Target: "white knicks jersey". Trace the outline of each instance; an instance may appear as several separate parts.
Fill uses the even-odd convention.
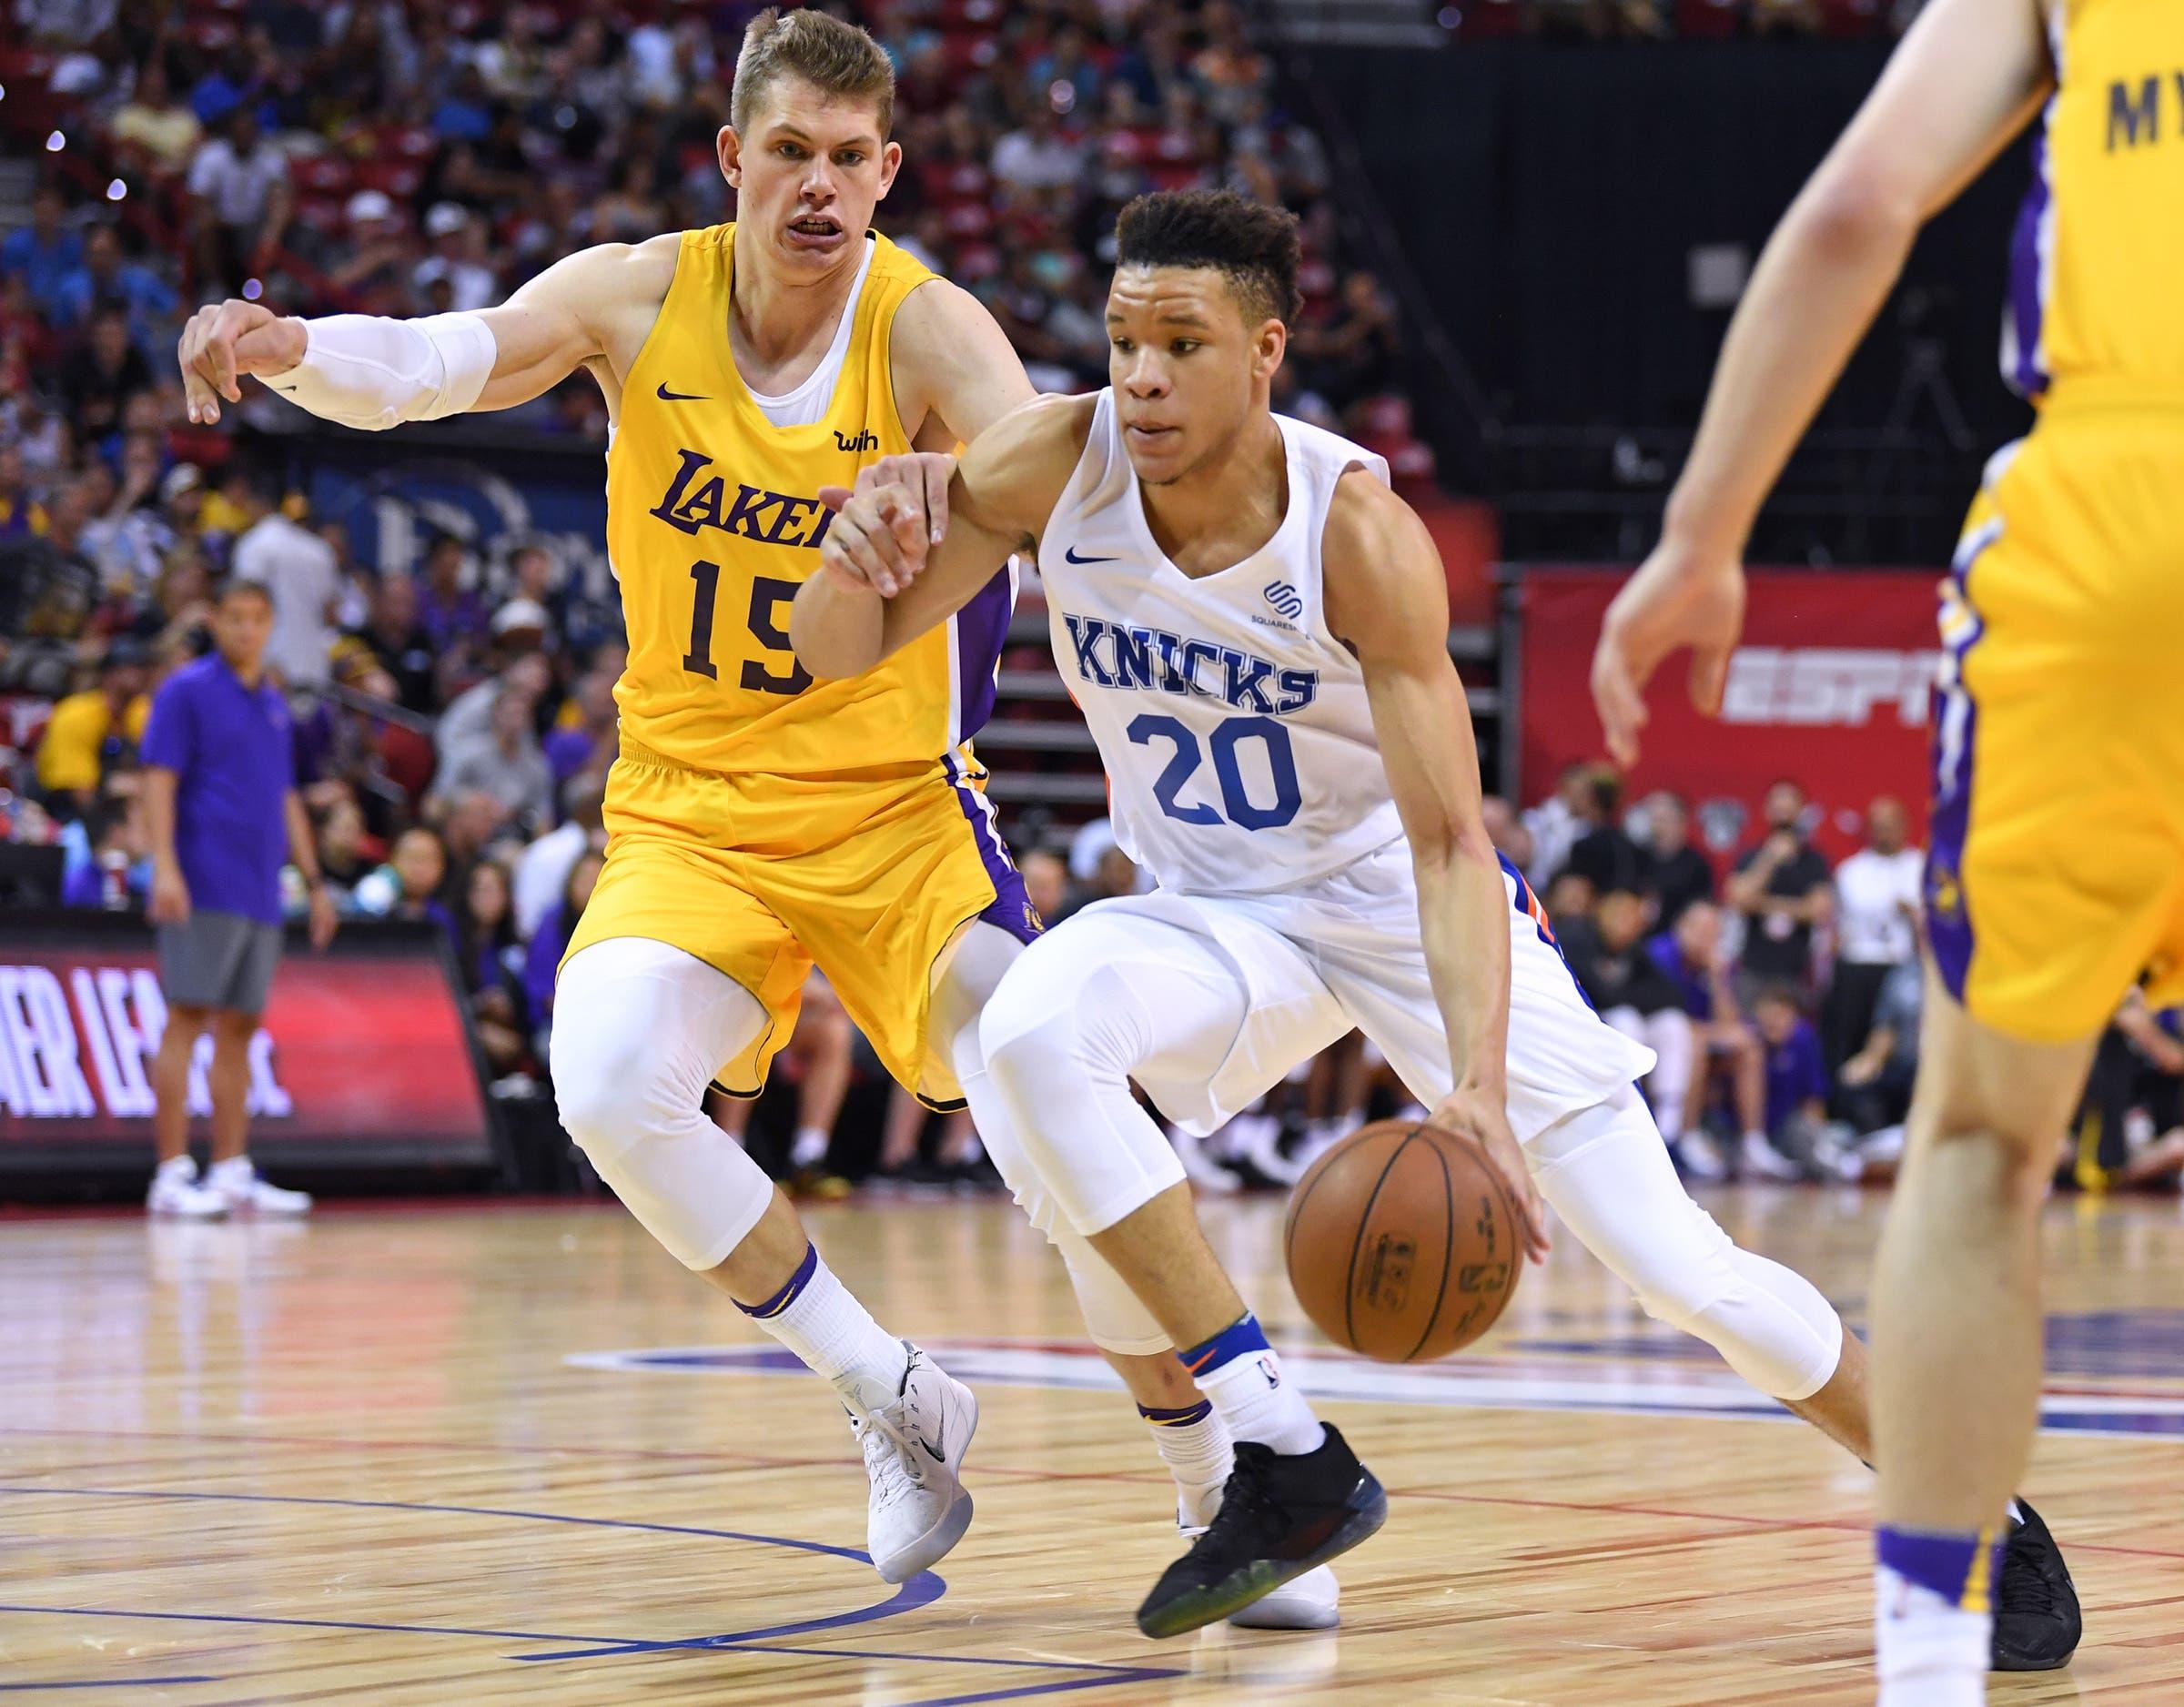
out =
[[[1277,415],[1288,452],[1288,509],[1275,534],[1253,555],[1215,574],[1189,578],[1156,543],[1122,439],[1111,390],[1102,390],[1083,455],[1041,535],[1039,555],[1056,661],[1094,735],[1110,782],[1112,820],[1119,845],[1166,890],[1243,894],[1293,886],[1349,864],[1403,833],[1375,736],[1360,663],[1326,627],[1320,546],[1336,484],[1346,470],[1361,467],[1385,481],[1385,460],[1328,431]]]

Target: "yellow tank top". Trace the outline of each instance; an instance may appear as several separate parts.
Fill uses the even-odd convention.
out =
[[[2035,400],[2086,390],[2184,398],[2184,5],[2176,0],[2055,0],[2048,25],[2058,85],[2034,146],[2034,178],[2016,226],[2003,347],[2004,377]]]
[[[952,620],[854,681],[814,682],[789,649],[789,611],[797,589],[819,567],[819,547],[832,517],[815,495],[824,485],[850,486],[866,463],[912,448],[893,396],[889,334],[902,300],[933,274],[885,237],[875,236],[835,389],[824,416],[813,425],[777,429],[760,410],[734,365],[729,341],[734,226],[685,231],[671,288],[625,384],[608,458],[607,550],[622,590],[630,659],[616,692],[624,737],[697,770],[803,776],[853,775],[940,761],[980,727],[991,710],[998,653],[1014,601],[1006,572]]]

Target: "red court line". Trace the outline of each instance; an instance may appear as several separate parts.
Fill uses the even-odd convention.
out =
[[[850,1456],[794,1458],[744,1453],[548,1445],[504,1446],[492,1442],[379,1440],[267,1435],[207,1435],[179,1432],[15,1428],[0,1426],[0,1435],[67,1439],[123,1439],[182,1441],[218,1448],[278,1445],[342,1451],[418,1451],[515,1456],[560,1456],[733,1464],[744,1469],[854,1468],[861,1461]],[[1862,1535],[1871,1532],[1869,1524],[1837,1520],[1765,1518],[1613,1501],[1582,1501],[1454,1492],[1425,1488],[1392,1487],[1389,1497],[1450,1503],[1719,1523],[1744,1530],[1827,1531]],[[1045,1482],[1088,1481],[1168,1487],[1168,1476],[1145,1473],[1036,1470],[984,1463],[976,1474]],[[2073,1540],[2068,1550],[2184,1561],[2184,1550]],[[73,1467],[64,1467],[49,1473],[73,1473]]]

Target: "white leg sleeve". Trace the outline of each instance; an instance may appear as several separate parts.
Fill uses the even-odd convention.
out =
[[[1149,1079],[1205,1080],[1228,1058],[1247,1021],[1248,994],[1236,969],[1205,939],[1156,919],[1118,910],[1081,914],[1028,947],[1008,972],[982,1015],[980,1030],[988,1072],[1031,1165],[1056,1203],[1062,1224],[1087,1236],[1103,1230],[1184,1178],[1182,1167],[1158,1126],[1135,1100],[1127,1081],[1141,1069]]]
[[[701,1273],[719,1266],[754,1227],[773,1198],[774,1184],[736,1142],[703,1114],[703,1094],[715,1073],[755,1038],[767,1018],[757,1000],[723,974],[681,950],[646,938],[615,938],[587,946],[567,963],[559,978],[551,1040],[551,1069],[561,1118],[598,1171],[645,1227],[680,1261]]]
[[[1807,1398],[1827,1383],[1839,1362],[1844,1328],[1839,1316],[1815,1287],[1791,1270],[1740,1249],[1684,1191],[1642,1099],[1628,1089],[1614,1098],[1570,1116],[1538,1136],[1526,1149],[1542,1195],[1586,1247],[1631,1288],[1646,1313],[1713,1344],[1739,1375],[1769,1397],[1789,1401]]]
[[[497,339],[490,325],[477,313],[452,313],[410,319],[349,314],[306,319],[307,353],[295,368],[267,377],[264,383],[311,414],[358,429],[379,431],[405,421],[435,419],[469,410],[481,393],[498,359]]]
[[[967,930],[935,990],[929,1025],[934,1048],[946,1052],[984,1146],[1020,1207],[1057,1248],[1070,1277],[1090,1338],[1105,1351],[1142,1356],[1172,1349],[1172,1342],[1122,1278],[1065,1221],[1024,1151],[1008,1108],[991,1082],[980,1041],[979,1014],[1008,969],[1025,951],[1021,942],[995,925],[975,922]]]

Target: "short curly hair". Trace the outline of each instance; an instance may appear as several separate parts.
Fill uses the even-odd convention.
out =
[[[1249,318],[1292,323],[1302,307],[1297,280],[1302,257],[1297,218],[1292,213],[1228,190],[1162,191],[1136,197],[1118,215],[1117,266],[1210,268],[1225,275]]]
[[[885,52],[864,29],[813,8],[767,8],[757,15],[746,28],[736,63],[731,103],[731,122],[739,133],[744,132],[768,87],[785,75],[807,82],[830,96],[874,102],[883,140],[891,133],[895,91],[894,68]]]

